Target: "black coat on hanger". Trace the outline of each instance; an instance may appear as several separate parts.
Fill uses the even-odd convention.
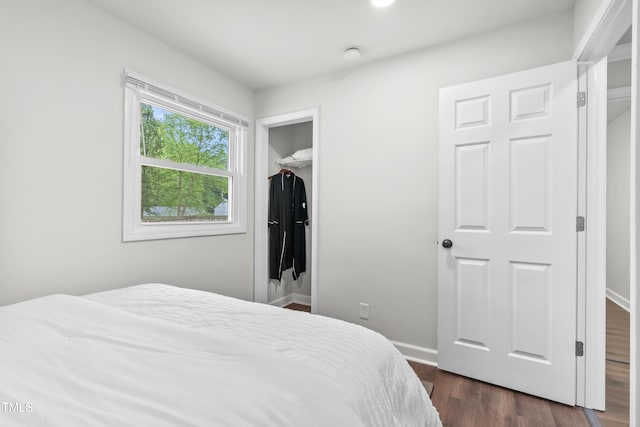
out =
[[[297,280],[301,273],[306,272],[306,258],[305,227],[308,223],[307,202],[304,181],[290,171],[284,169],[279,173],[271,176],[269,199],[269,273],[270,279],[280,280],[284,271],[292,267],[293,280]]]

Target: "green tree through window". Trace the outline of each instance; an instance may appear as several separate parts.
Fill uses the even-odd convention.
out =
[[[143,222],[176,221],[228,221],[227,205],[229,196],[230,181],[229,177],[162,167],[142,165],[142,206],[141,213]],[[141,118],[140,153],[142,157],[171,161],[176,163],[222,170],[227,170],[229,166],[229,130],[182,115],[154,105],[141,103]]]

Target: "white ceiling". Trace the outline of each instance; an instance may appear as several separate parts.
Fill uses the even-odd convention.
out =
[[[576,0],[398,0],[388,9],[374,9],[367,0],[85,0],[91,3],[253,89],[259,89],[279,85],[352,66],[342,58],[344,49],[351,46],[361,47],[362,55],[357,64],[386,58],[485,31],[572,8]]]

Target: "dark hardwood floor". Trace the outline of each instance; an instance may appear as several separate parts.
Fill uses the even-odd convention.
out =
[[[285,308],[298,311],[311,312],[311,307],[307,305],[296,303],[292,303],[283,307]]]
[[[504,427],[589,427],[590,425],[581,408],[567,406],[492,385],[443,371],[434,367],[413,362],[409,362],[420,378],[433,383],[434,388],[431,400],[439,413],[444,427],[478,427],[483,426]]]
[[[606,401],[605,412],[596,412],[602,427],[629,427],[629,388],[630,334],[630,317],[629,313],[614,303],[607,299],[607,314],[606,373]]]
[[[591,426],[581,408],[563,405],[439,370],[434,367],[413,362],[409,362],[420,379],[434,383],[434,389],[431,398],[441,417],[444,427],[463,427],[490,426],[519,427],[572,427]],[[607,299],[607,349],[606,412],[596,411],[596,415],[602,427],[629,427],[629,313]]]

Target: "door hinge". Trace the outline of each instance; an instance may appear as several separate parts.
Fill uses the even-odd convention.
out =
[[[581,216],[577,216],[576,219],[576,231],[579,232],[583,232],[585,229],[585,217]]]
[[[584,356],[584,343],[579,341],[576,341],[576,356]]]
[[[586,106],[586,92],[585,92],[582,91],[577,93],[577,106],[578,108]]]

